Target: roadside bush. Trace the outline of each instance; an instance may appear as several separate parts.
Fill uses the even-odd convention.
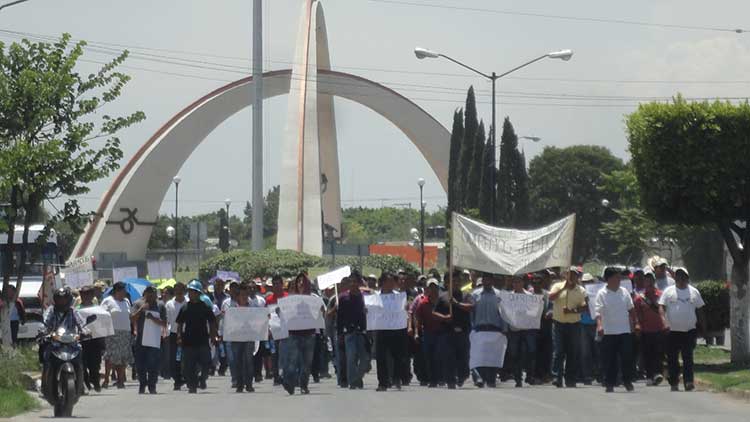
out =
[[[693,284],[700,292],[705,303],[704,312],[706,320],[706,328],[708,332],[722,331],[730,326],[730,309],[729,288],[726,282],[715,280],[704,280]]]
[[[348,257],[341,260],[337,260],[337,267],[340,261],[340,265],[348,265],[357,270],[362,271],[362,267],[370,267],[379,269],[382,272],[395,272],[399,270],[404,270],[410,272],[416,272],[417,270],[415,266],[407,261],[403,257],[388,255],[371,255],[362,258],[360,266],[360,257]]]
[[[293,276],[308,268],[323,265],[321,258],[306,254],[288,250],[266,250],[254,252],[242,250],[219,254],[203,262],[200,268],[199,277],[203,280],[207,280],[214,276],[217,271],[237,271],[243,279],[250,279],[278,273],[285,277]]]
[[[27,371],[39,371],[39,366],[37,352],[33,349],[29,347],[21,347],[17,349],[0,349],[0,388],[7,388],[24,387],[22,380],[21,373]]]

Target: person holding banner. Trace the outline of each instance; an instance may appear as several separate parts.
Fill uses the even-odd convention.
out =
[[[233,381],[237,393],[242,393],[243,391],[254,392],[253,382],[254,378],[254,359],[255,343],[251,341],[233,341],[228,342],[232,358],[230,361]],[[262,307],[256,300],[254,304],[249,302],[250,287],[246,281],[239,285],[237,297],[229,303],[225,311],[230,308],[257,307]]]
[[[156,394],[156,384],[158,379],[160,359],[160,349],[162,328],[166,327],[166,311],[163,305],[157,303],[156,289],[152,286],[147,286],[143,292],[143,297],[133,304],[131,318],[132,323],[136,328],[135,359],[139,383],[139,394],[145,394],[147,386],[150,394]]]
[[[301,394],[305,395],[309,393],[308,386],[315,345],[315,328],[308,329],[289,330],[289,337],[286,339],[284,347],[284,357],[285,365],[283,373],[283,384],[286,391],[291,395],[293,395],[297,386],[299,386]],[[302,271],[289,286],[289,296],[302,295],[311,296],[311,283],[306,274]]]
[[[597,293],[595,301],[595,307],[598,335],[602,337],[602,351],[605,375],[604,380],[607,393],[612,393],[618,377],[618,370],[621,373],[623,384],[628,392],[635,390],[632,383],[633,373],[633,350],[632,333],[639,334],[640,330],[631,296],[627,289],[620,286],[621,281],[619,269],[612,267],[607,267],[604,272],[606,286]]]
[[[81,342],[82,349],[81,354],[84,371],[84,381],[88,390],[92,389],[97,392],[101,392],[100,373],[102,357],[105,346],[105,337],[95,338],[84,337]],[[96,306],[94,303],[95,296],[94,287],[90,285],[84,286],[79,290],[81,301],[79,306],[79,310]]]
[[[381,392],[385,391],[392,386],[389,368],[389,359],[393,364],[393,378],[396,390],[401,390],[401,386],[404,379],[408,379],[409,371],[408,339],[407,332],[412,330],[411,321],[406,312],[408,305],[404,299],[404,316],[406,328],[402,329],[382,330],[375,331],[375,339],[378,386],[376,391]],[[395,275],[385,271],[379,278],[381,303],[383,297],[396,297],[397,280]],[[405,298],[407,293],[400,293]]]
[[[582,272],[577,266],[570,266],[565,280],[552,285],[548,299],[553,302],[553,359],[552,370],[555,377],[554,385],[559,388],[563,388],[563,378],[565,381],[565,387],[576,388],[577,374],[577,369],[579,362],[580,326],[581,312],[587,307],[587,297],[585,289],[578,284]]]
[[[537,336],[539,329],[524,329],[515,327],[511,324],[508,334],[508,352],[511,358],[513,374],[516,389],[523,387],[523,371],[526,370],[526,382],[531,385],[535,384],[533,379],[535,372],[535,360]],[[523,278],[516,276],[512,278],[512,291],[511,295],[522,295],[535,296],[525,289]]]
[[[495,388],[498,370],[502,367],[507,341],[503,333],[507,331],[507,325],[501,315],[500,306],[501,299],[499,290],[494,287],[495,277],[490,273],[483,273],[481,281],[477,281],[478,288],[473,291],[469,297],[469,305],[459,304],[457,305],[471,312],[472,331],[470,335],[470,362],[471,372],[475,385],[479,388],[487,387]]]

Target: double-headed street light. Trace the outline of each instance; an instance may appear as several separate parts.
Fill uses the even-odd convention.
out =
[[[494,72],[487,74],[465,64],[451,57],[425,48],[418,47],[414,49],[415,56],[419,59],[432,58],[444,58],[456,64],[482,76],[492,81],[492,122],[491,139],[494,147],[497,145],[496,140],[496,81],[501,78],[531,64],[546,58],[559,59],[566,61],[570,60],[574,54],[570,49],[550,52],[533,59],[499,75]],[[495,195],[493,195],[491,202],[491,213],[490,220],[493,225],[495,222]],[[495,170],[492,173],[492,180],[493,190],[495,189],[496,181]],[[496,168],[496,162],[494,153],[492,162],[493,170]]]

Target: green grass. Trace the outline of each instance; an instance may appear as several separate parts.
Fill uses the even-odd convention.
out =
[[[714,389],[718,391],[750,391],[750,369],[737,365],[732,364],[730,360],[730,352],[721,348],[701,345],[695,348],[695,376],[704,383],[708,384]]]
[[[38,408],[38,402],[20,387],[14,387],[10,388],[0,388],[0,418],[7,418]]]

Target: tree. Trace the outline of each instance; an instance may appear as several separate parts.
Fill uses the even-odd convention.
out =
[[[480,123],[475,136],[473,151],[473,157],[470,164],[469,171],[468,181],[465,187],[466,197],[466,208],[479,208],[480,195],[481,189],[481,182],[484,148],[485,130],[483,122]]]
[[[140,111],[124,117],[114,117],[104,114],[97,118],[103,107],[117,99],[130,78],[116,69],[129,55],[124,52],[93,74],[83,76],[76,72],[76,65],[86,43],[82,41],[70,46],[70,35],[64,34],[57,43],[33,43],[27,40],[13,44],[7,49],[0,43],[0,169],[0,192],[8,192],[8,203],[3,217],[8,238],[8,255],[12,257],[19,250],[19,260],[7,259],[3,262],[3,297],[7,299],[9,283],[14,276],[20,290],[27,261],[37,258],[29,255],[29,227],[33,221],[33,211],[39,208],[47,201],[65,197],[63,206],[48,218],[38,242],[44,242],[50,231],[61,222],[72,223],[73,227],[81,227],[91,214],[82,212],[74,197],[89,192],[88,184],[107,176],[119,167],[118,161],[123,157],[117,132],[144,119],[145,115]],[[4,345],[11,344],[8,317],[9,307],[5,306],[0,313]],[[19,222],[23,229],[21,243],[17,246],[14,241],[14,228]]]
[[[479,123],[478,122],[475,97],[473,86],[471,86],[468,91],[464,113],[464,125],[463,138],[461,142],[461,149],[458,169],[456,190],[458,207],[455,211],[462,211],[467,205],[469,195],[467,191],[470,189],[469,182],[471,164],[474,157],[474,150],[476,135]]]
[[[446,216],[448,226],[450,224],[452,211],[458,210],[460,207],[458,203],[458,195],[457,190],[458,178],[457,173],[460,167],[460,156],[464,130],[463,125],[463,110],[459,109],[454,112],[452,129],[450,143],[449,172],[448,189],[448,204]]]
[[[513,126],[508,117],[505,117],[503,124],[503,129],[501,137],[500,152],[498,171],[497,189],[496,212],[496,224],[502,226],[508,227],[514,225],[514,206],[515,176],[516,171],[514,169],[517,153],[518,138],[515,132]]]
[[[225,253],[229,251],[230,243],[230,233],[229,220],[224,209],[219,209],[218,213],[220,221],[219,228],[219,249]]]
[[[280,185],[276,185],[270,189],[264,199],[264,237],[274,236],[278,230],[278,217],[279,203]]]
[[[479,201],[478,206],[480,215],[483,221],[491,222],[492,208],[492,200],[496,194],[495,191],[494,179],[496,170],[494,166],[494,161],[495,147],[491,134],[484,145],[483,152],[480,185]]]
[[[747,162],[747,153],[750,149],[750,106],[747,102],[736,105],[726,102],[689,103],[679,96],[670,104],[653,103],[640,105],[637,111],[628,116],[626,122],[629,145],[641,194],[641,201],[647,213],[658,222],[693,225],[712,224],[719,228],[733,261],[731,279],[731,307],[732,362],[744,364],[750,362],[750,296],[748,290],[750,251],[750,167]]]
[[[529,226],[530,214],[529,183],[529,178],[526,166],[525,154],[517,152],[516,150],[513,169],[514,187],[512,198],[514,203],[513,212],[513,227],[525,228]]]
[[[534,158],[529,165],[529,192],[533,221],[537,225],[546,224],[576,212],[576,225],[573,258],[576,262],[581,263],[598,256],[605,256],[616,247],[600,235],[599,231],[601,224],[613,218],[610,211],[601,207],[601,194],[598,188],[602,183],[603,175],[623,168],[623,162],[604,147],[598,146],[577,145],[565,148],[545,147],[541,154]]]

